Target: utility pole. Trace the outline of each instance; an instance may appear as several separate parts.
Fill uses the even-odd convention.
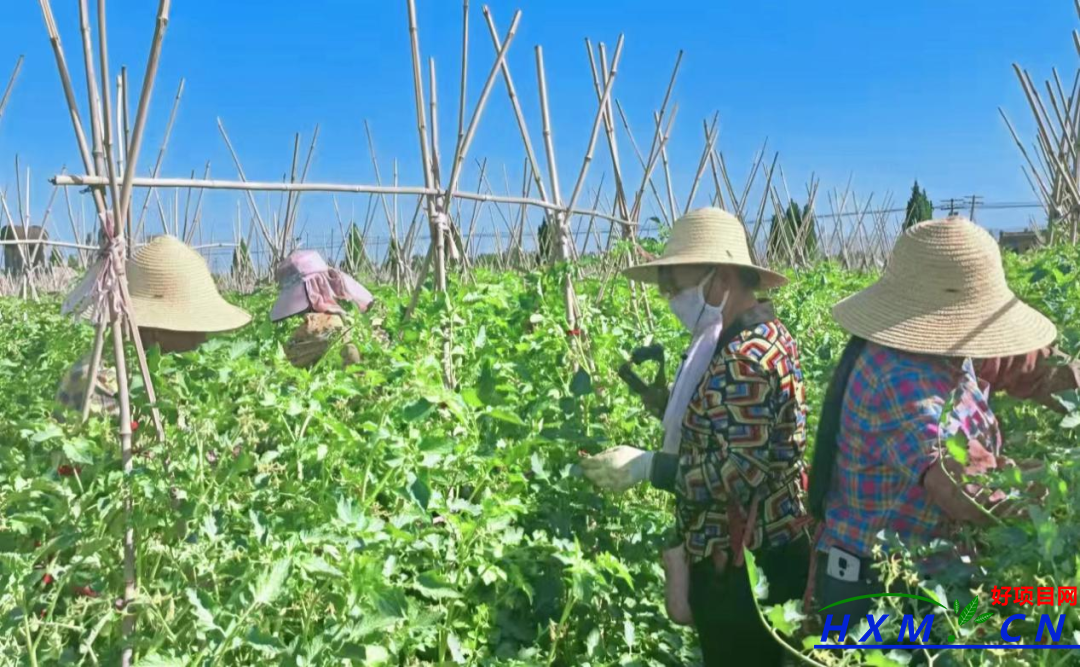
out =
[[[976,209],[984,203],[984,198],[980,195],[973,195],[957,198],[951,198],[940,200],[943,205],[936,207],[940,210],[948,210],[947,216],[953,216],[958,215],[958,210],[959,206],[968,205],[969,211],[969,219],[974,221]]]

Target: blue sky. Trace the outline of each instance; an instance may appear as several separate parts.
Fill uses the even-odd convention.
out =
[[[615,89],[640,143],[648,144],[652,111],[658,107],[679,48],[686,52],[675,93],[680,108],[669,150],[678,198],[684,199],[702,147],[702,119],[720,111],[720,145],[732,170],[741,178],[765,137],[778,152],[791,190],[803,192],[810,173],[818,174],[824,188],[842,188],[851,174],[858,194],[891,192],[901,206],[915,177],[934,199],[978,193],[988,201],[1033,201],[1020,169],[1021,159],[997,112],[1001,105],[1024,130],[1030,129],[1025,105],[1010,64],[1020,62],[1041,82],[1055,65],[1070,82],[1077,61],[1069,33],[1078,23],[1071,1],[909,0],[901,4],[850,0],[747,2],[493,0],[489,3],[500,31],[504,33],[516,8],[524,13],[508,58],[537,149],[541,144],[533,45],[544,48],[560,174],[567,196],[581,162],[596,107],[584,44],[586,36],[613,49],[620,31],[627,39]],[[174,2],[139,172],[152,166],[179,78],[188,82],[163,172],[183,177],[211,162],[216,178],[237,176],[214,122],[222,116],[251,180],[278,180],[289,169],[295,131],[308,139],[316,123],[321,124],[320,142],[309,181],[374,182],[362,128],[365,117],[372,125],[385,179],[397,157],[403,184],[421,184],[405,1]],[[65,164],[74,170],[78,157],[56,70],[36,1],[5,2],[0,50],[0,86],[20,53],[27,58],[11,102],[0,123],[0,184],[14,185],[13,155],[32,169],[35,209],[40,211],[50,189],[44,179]],[[417,0],[422,53],[437,60],[443,161],[451,154],[460,63],[461,4],[451,0]],[[486,156],[496,168],[495,189],[502,189],[501,164],[506,163],[512,189],[519,186],[523,151],[501,80],[496,83],[469,159]],[[157,3],[146,0],[109,1],[111,67],[128,66],[133,84],[141,80]],[[471,5],[468,109],[473,107],[494,56],[478,1]],[[79,93],[83,80],[75,2],[53,2]],[[205,224],[220,237],[229,235],[238,197],[233,193],[207,195]],[[309,197],[301,214],[312,230],[336,230],[329,197]],[[981,219],[991,228],[1025,225],[1024,212],[1004,212]],[[638,171],[628,142],[620,130],[621,157],[636,184]],[[589,182],[608,169],[606,145],[598,145]]]

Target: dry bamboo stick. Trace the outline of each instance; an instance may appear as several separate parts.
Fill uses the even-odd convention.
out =
[[[218,117],[217,122],[221,134],[236,166],[239,176],[244,187],[230,188],[243,190],[247,192],[250,207],[272,257],[277,255],[278,251],[261,215],[253,194],[254,190],[270,190],[274,188],[254,188],[248,183],[238,156],[233,148],[222,122]],[[197,187],[208,187],[216,189],[209,185],[193,185]],[[163,179],[153,178],[149,180],[159,182]],[[134,183],[139,183],[142,179],[135,179]]]
[[[175,121],[178,109],[183,94],[185,83],[183,77],[180,81],[173,103],[163,137],[151,176],[156,179],[159,176],[168,144]],[[136,224],[135,236],[139,237],[142,233],[145,216],[148,210],[151,192],[148,190],[145,197],[137,226]]]
[[[695,177],[692,182],[686,205],[684,208],[684,214],[689,212],[692,203],[705,169],[707,160],[712,151],[715,140],[717,136],[717,126],[720,112],[716,111],[714,117],[711,129],[706,121],[703,121],[705,129],[705,146],[699,162]]]
[[[54,20],[49,0],[38,0],[43,13],[43,17],[49,36],[65,96],[77,143],[83,162],[85,171],[93,177],[100,173],[96,169],[83,129],[59,33]],[[104,213],[106,206],[102,192],[95,188],[92,193],[96,208],[99,213]]]
[[[132,180],[136,174],[137,158],[140,151],[159,61],[161,49],[167,25],[171,0],[160,0],[153,38],[145,72],[137,110],[127,162],[129,166],[125,173],[123,188],[121,192],[121,211],[127,211],[132,192]]]
[[[468,52],[469,14],[469,0],[463,0],[462,48],[458,113],[457,134],[457,142],[462,142],[464,134],[464,121],[466,100],[467,80]]]
[[[8,103],[16,81],[21,69],[24,60],[24,56],[20,55],[17,61],[14,69],[5,88],[4,94],[0,98],[0,119],[2,119],[4,111]]]
[[[615,105],[623,124],[624,129],[630,141],[643,173],[642,186],[635,194],[634,201],[629,219],[636,220],[640,205],[640,201],[646,184],[648,185],[658,205],[658,209],[663,217],[667,219],[667,214],[662,204],[659,194],[651,177],[651,166],[655,164],[655,156],[650,153],[650,163],[647,164],[640,151],[620,102],[616,98]],[[654,133],[654,142],[656,133],[662,133],[662,128],[658,126]],[[673,111],[672,118],[677,110],[677,105]]]
[[[615,184],[615,208],[622,217],[629,219],[630,215],[624,189],[621,169],[615,136],[614,119],[611,110],[611,96],[608,95],[602,117],[603,126],[611,160]],[[594,90],[598,103],[603,99],[602,88],[607,88],[607,65],[605,49],[603,43],[599,44],[601,65],[601,69],[598,73],[590,39],[586,38],[585,42],[593,83]]]
[[[134,187],[140,187],[165,189],[202,188],[213,190],[221,190],[283,192],[291,190],[302,192],[392,194],[415,196],[432,196],[440,194],[438,189],[412,186],[399,187],[318,183],[298,183],[294,184],[275,182],[204,180],[138,177],[133,180]],[[489,194],[483,195],[467,191],[454,191],[453,196],[469,200],[518,205],[523,204],[548,210],[564,210],[565,207],[533,198]],[[50,183],[64,187],[98,187],[107,182],[105,178],[85,175],[59,174],[49,179]],[[636,226],[636,223],[596,210],[596,217],[623,225]],[[575,208],[568,212],[575,215],[592,215],[593,211]]]
[[[449,200],[449,194],[455,192],[463,162],[473,139],[492,87],[504,63],[509,48],[514,39],[521,16],[521,12],[519,9],[514,15],[507,33],[483,88],[479,99],[473,112],[463,140],[458,146],[455,152],[454,162],[447,188],[447,204]]]
[[[621,57],[624,40],[622,35],[619,36],[613,56],[611,68],[608,75],[608,84],[605,88],[593,125],[589,143],[577,181],[572,191],[567,206],[567,210],[573,210],[587,175],[592,159],[592,155],[605,111],[613,89],[618,70],[618,65]]]
[[[534,50],[537,71],[539,98],[542,120],[542,129],[548,168],[548,172],[551,190],[551,201],[561,207],[561,192],[553,143],[553,136],[550,119],[545,71],[542,47],[537,45]]]
[[[185,240],[185,243],[191,243],[197,230],[200,229],[202,209],[203,197],[206,190],[200,189],[191,229],[190,234]],[[204,169],[204,180],[208,179],[210,174],[211,164],[208,160]]]
[[[552,201],[544,184],[542,175],[535,154],[516,90],[508,66],[504,58],[500,68],[510,101],[513,108],[525,150],[541,199],[548,201]],[[486,20],[493,45],[497,53],[503,48],[489,7],[484,6],[483,13]],[[462,102],[462,111],[465,106]]]

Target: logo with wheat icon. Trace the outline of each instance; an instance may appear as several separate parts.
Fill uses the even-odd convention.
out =
[[[970,622],[977,624],[985,622],[994,616],[994,611],[989,611],[975,618],[979,605],[979,599],[975,596],[962,611],[958,600],[954,598],[954,610],[958,618],[958,624],[961,628]],[[950,635],[947,641],[950,644],[956,640],[956,635]]]

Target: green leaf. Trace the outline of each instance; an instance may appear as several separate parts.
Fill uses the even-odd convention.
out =
[[[492,418],[519,426],[528,426],[517,414],[501,409],[490,409],[487,414]]]
[[[270,570],[261,576],[255,586],[254,603],[258,605],[267,605],[276,600],[281,594],[291,566],[291,559],[287,557],[276,562]]]
[[[434,410],[435,405],[424,398],[420,398],[415,402],[405,407],[402,411],[402,417],[408,422],[413,422],[418,421],[424,418]]]
[[[969,454],[965,443],[964,443],[960,434],[955,434],[945,441],[946,448],[951,456],[962,465],[966,466],[968,463]]]
[[[598,629],[594,628],[589,634],[586,640],[586,645],[587,655],[591,657],[594,655],[596,649],[600,642],[601,637]]]
[[[39,444],[47,440],[63,436],[63,430],[56,424],[49,423],[43,429],[33,434],[30,439],[32,443]]]
[[[985,613],[974,619],[974,623],[979,624],[977,623],[982,623],[988,620],[994,616],[994,612],[990,611]]]
[[[427,511],[431,495],[430,489],[425,481],[421,476],[417,476],[415,480],[410,484],[409,489],[411,497],[415,500],[422,510]]]
[[[461,598],[461,594],[450,584],[444,580],[437,574],[433,572],[428,572],[418,576],[414,584],[414,588],[426,597],[434,600],[451,599]]]
[[[487,341],[487,334],[485,325],[481,325],[474,340],[474,346],[476,349],[480,349],[484,347]]]
[[[340,578],[344,576],[341,571],[327,563],[322,557],[316,556],[311,556],[301,562],[301,566],[304,571],[313,574],[323,574],[335,578]]]
[[[579,368],[572,378],[570,385],[571,392],[574,396],[581,397],[591,394],[593,391],[591,377],[585,369]]]
[[[135,663],[136,667],[184,667],[188,663],[183,659],[161,654],[154,652],[140,659]]]
[[[78,464],[88,465],[93,463],[93,455],[97,451],[95,446],[89,441],[84,438],[74,438],[67,441],[63,446],[64,455],[71,461]]]
[[[1060,427],[1064,429],[1073,429],[1080,425],[1080,412],[1074,412],[1061,419]]]
[[[959,600],[958,598],[954,598],[954,611],[956,616],[959,617],[960,613],[960,605]]]
[[[958,625],[963,626],[973,618],[978,608],[979,602],[978,597],[974,597],[963,610],[958,620]]]
[[[207,630],[214,629],[220,629],[216,623],[212,614],[204,607],[195,590],[188,587],[185,591],[186,596],[193,609],[194,614],[198,623],[199,627]]]

